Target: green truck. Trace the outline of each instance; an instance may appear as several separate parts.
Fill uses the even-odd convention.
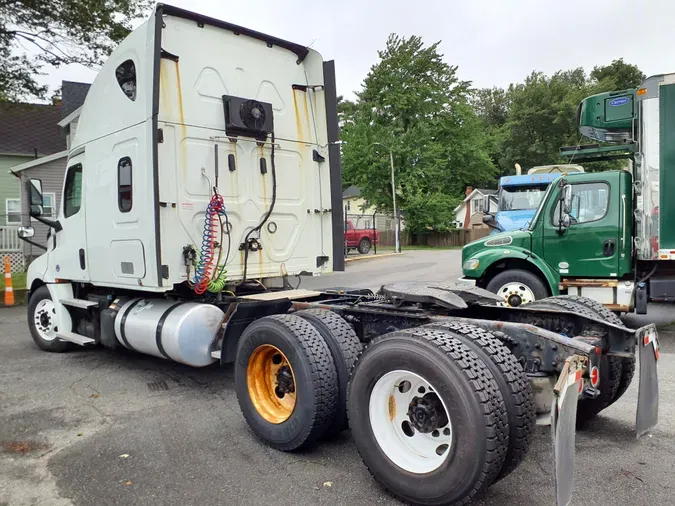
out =
[[[561,154],[576,163],[604,160],[626,160],[626,170],[566,174],[549,187],[529,226],[523,229],[490,236],[465,246],[462,255],[463,280],[502,296],[506,305],[517,306],[550,296],[565,294],[592,298],[613,311],[646,314],[648,301],[675,301],[675,199],[669,198],[669,189],[675,190],[675,74],[651,76],[637,89],[599,94],[584,99],[579,106],[577,117],[580,133],[600,143],[561,148]]]

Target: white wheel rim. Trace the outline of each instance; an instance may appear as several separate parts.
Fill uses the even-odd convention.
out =
[[[370,395],[369,408],[370,423],[375,437],[381,449],[394,464],[406,471],[418,474],[428,473],[437,469],[447,460],[452,444],[452,429],[447,409],[431,384],[417,374],[402,370],[396,370],[386,374],[377,381]],[[416,418],[418,424],[425,420],[416,416],[428,413],[429,400],[442,409],[446,420],[436,418],[437,424],[426,425],[425,429],[434,428],[428,432],[422,432],[411,423],[411,417]],[[442,413],[437,408],[434,413]],[[416,407],[413,411],[411,403]],[[412,415],[408,414],[411,408]]]
[[[498,290],[497,295],[504,297],[504,304],[508,307],[515,307],[532,302],[536,299],[532,291],[528,286],[521,282],[511,282],[504,285]]]
[[[56,318],[55,306],[51,300],[47,299],[43,299],[36,305],[33,316],[34,318],[35,327],[39,336],[46,341],[51,341],[57,337],[56,332],[58,329]]]

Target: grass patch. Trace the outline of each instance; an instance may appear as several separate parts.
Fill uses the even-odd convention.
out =
[[[21,272],[19,273],[12,273],[12,285],[14,290],[24,290],[26,287],[26,282],[27,272]],[[0,280],[0,292],[5,290],[5,283],[4,272]]]

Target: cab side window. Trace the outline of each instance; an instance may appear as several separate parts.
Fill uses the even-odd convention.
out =
[[[597,221],[605,217],[609,206],[609,184],[602,182],[595,183],[572,184],[572,208],[570,215],[572,225]],[[560,214],[560,202],[558,202],[551,217],[552,225],[557,226]]]
[[[121,89],[124,93],[131,101],[135,101],[137,89],[136,74],[135,64],[134,64],[133,60],[126,60],[116,68],[115,76]]]
[[[63,201],[64,209],[64,217],[67,218],[77,213],[81,209],[82,186],[82,164],[78,164],[68,168],[65,185]]]
[[[133,202],[132,183],[132,163],[130,157],[123,157],[118,163],[118,208],[123,213],[129,212],[131,210]]]

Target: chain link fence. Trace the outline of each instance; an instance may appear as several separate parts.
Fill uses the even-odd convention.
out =
[[[392,253],[395,243],[395,223],[393,216],[377,213],[370,214],[349,212],[346,208],[345,210],[344,237],[346,258],[362,255],[373,255],[380,254],[384,252]]]

